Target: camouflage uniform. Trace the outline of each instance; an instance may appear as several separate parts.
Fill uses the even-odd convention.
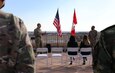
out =
[[[34,31],[35,38],[36,48],[41,47],[42,47],[42,38],[41,40],[42,36],[42,32],[40,28],[36,28]]]
[[[30,42],[30,38],[29,37],[25,26],[23,22],[20,18],[13,16],[13,14],[11,14],[0,11],[0,73],[34,73],[35,71],[34,67],[34,63],[35,59],[33,50],[32,46]]]
[[[97,31],[95,30],[91,30],[88,35],[91,45],[93,48],[95,46],[97,37]]]
[[[111,26],[107,28],[102,31],[101,32],[100,38],[96,45],[95,44],[94,51],[95,51],[93,55],[93,67],[94,73],[115,73],[115,25],[114,25],[112,26]]]

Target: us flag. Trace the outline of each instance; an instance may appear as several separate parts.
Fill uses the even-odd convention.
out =
[[[59,14],[58,9],[53,23],[53,24],[56,28],[59,36],[61,37],[62,35],[61,27],[60,22]]]

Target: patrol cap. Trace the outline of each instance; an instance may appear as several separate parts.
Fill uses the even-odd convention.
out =
[[[5,2],[4,1],[6,0],[0,0],[0,10],[3,6],[4,8]]]

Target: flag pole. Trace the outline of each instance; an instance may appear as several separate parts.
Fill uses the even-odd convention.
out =
[[[57,47],[59,47],[58,42],[58,33],[57,36]],[[57,8],[57,11],[59,12],[59,8]],[[58,13],[58,14],[59,14],[59,13]]]
[[[57,47],[59,47],[58,40],[58,33],[57,36]]]

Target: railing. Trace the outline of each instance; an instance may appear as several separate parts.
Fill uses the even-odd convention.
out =
[[[68,41],[70,36],[70,32],[63,33],[62,36],[63,37],[59,37],[57,34],[57,32],[48,32],[46,33],[45,31],[43,37],[42,35],[43,47],[44,47],[48,44],[52,45],[50,46],[59,47],[65,47]],[[84,34],[86,34],[87,36],[88,32],[82,32],[80,33],[76,33],[76,39],[79,43],[80,42]],[[35,39],[32,31],[29,35],[31,38],[31,40],[34,47],[35,45],[35,40],[34,42]]]

